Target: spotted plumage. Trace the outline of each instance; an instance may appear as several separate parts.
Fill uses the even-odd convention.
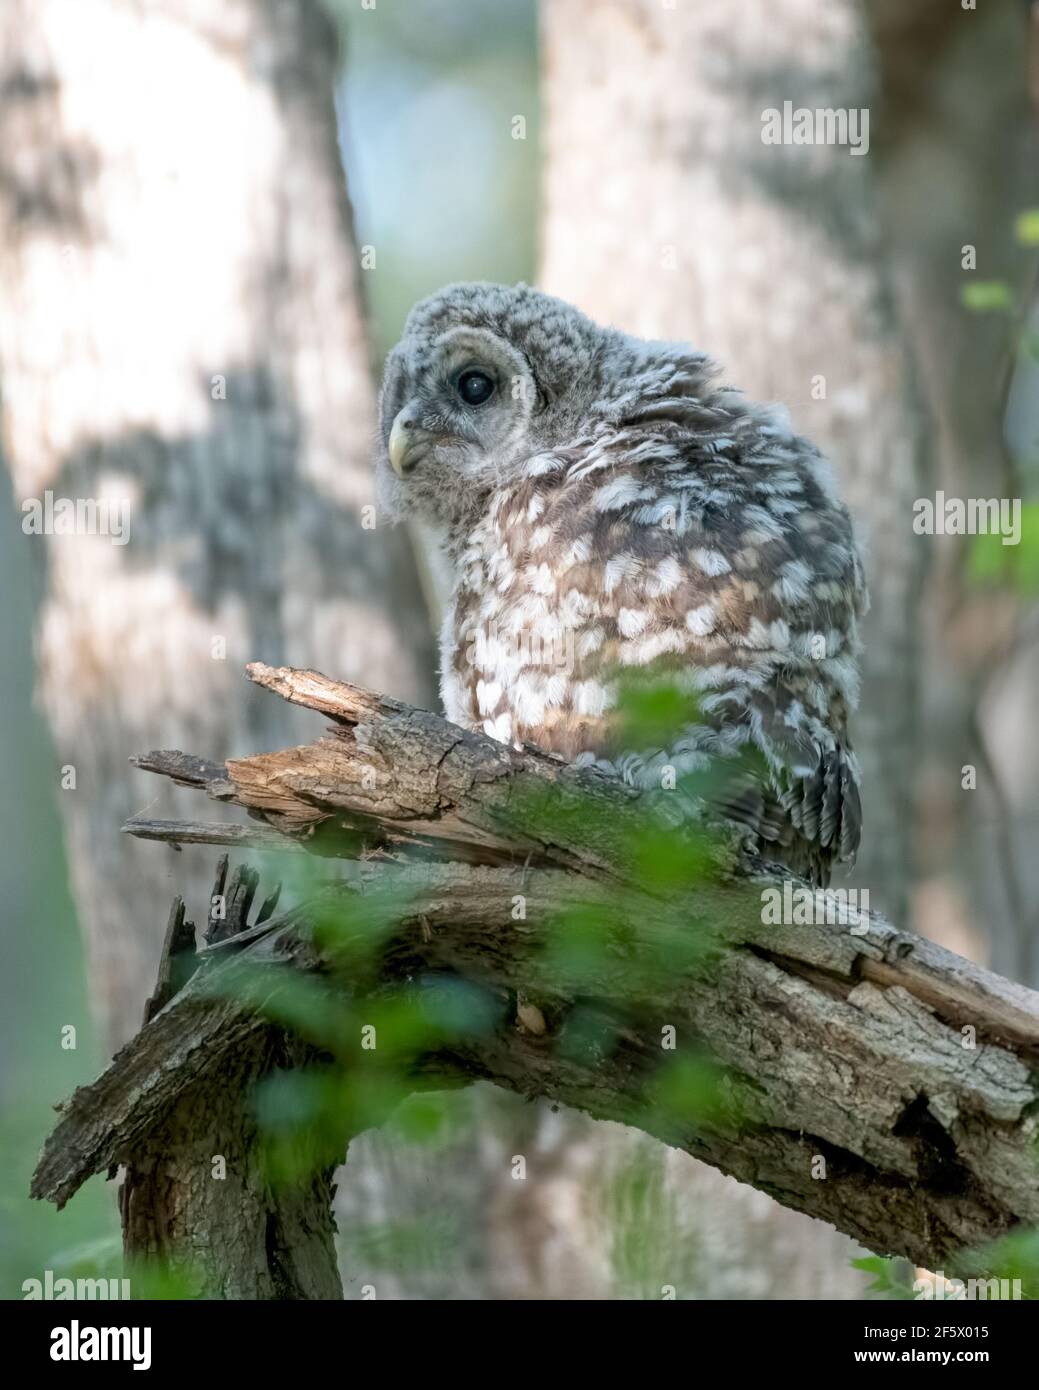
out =
[[[595,324],[575,308],[527,287],[468,284],[448,287],[415,307],[387,363],[381,401],[381,497],[394,516],[419,515],[438,530],[456,578],[441,643],[443,700],[448,718],[508,743],[528,742],[575,761],[598,764],[651,791],[752,749],[761,755],[761,773],[726,792],[724,814],[744,827],[756,851],[825,884],[833,861],[853,859],[860,833],[858,770],[847,731],[858,690],[858,620],[866,606],[862,569],[850,522],[820,452],[793,431],[782,408],[755,404],[719,383],[711,359],[684,344],[645,342]],[[617,743],[617,676],[626,668],[666,677],[696,696],[698,716],[664,747],[625,748]]]

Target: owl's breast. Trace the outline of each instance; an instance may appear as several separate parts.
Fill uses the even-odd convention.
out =
[[[509,744],[529,743],[568,758],[602,748],[604,719],[612,702],[610,687],[598,678],[606,646],[601,604],[592,587],[567,580],[567,572],[584,556],[581,542],[575,555],[560,554],[561,538],[538,532],[537,509],[526,505],[518,513],[515,506],[475,529],[464,555],[441,640],[442,699],[449,719]],[[575,542],[564,542],[567,551],[573,551]]]

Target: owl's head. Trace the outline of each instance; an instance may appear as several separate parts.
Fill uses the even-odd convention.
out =
[[[408,316],[402,337],[387,359],[380,401],[380,445],[377,469],[383,503],[397,516],[413,513],[446,523],[466,518],[489,492],[519,476],[533,456],[566,445],[623,410],[624,401],[647,392],[645,373],[669,345],[647,344],[596,324],[573,306],[522,284],[512,287],[483,282],[451,285],[416,305]]]
[[[601,330],[571,305],[526,287],[473,283],[449,286],[417,304],[408,316],[401,339],[387,359],[380,399],[380,447],[377,466],[384,500],[397,515],[414,512],[449,521],[459,503],[504,482],[521,462],[550,444],[560,430],[560,415],[573,416],[575,385],[588,373],[600,347]]]

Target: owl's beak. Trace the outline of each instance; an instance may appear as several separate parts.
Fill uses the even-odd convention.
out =
[[[402,410],[394,420],[388,442],[388,453],[391,466],[398,476],[402,477],[415,466],[418,460],[415,456],[418,444],[425,439],[425,435],[408,416],[406,410]]]

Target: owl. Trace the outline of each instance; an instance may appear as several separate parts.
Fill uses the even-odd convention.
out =
[[[722,812],[760,861],[781,864],[823,886],[834,863],[853,860],[861,834],[859,771],[847,728],[858,697],[859,620],[867,607],[863,571],[848,512],[838,498],[829,466],[812,443],[794,433],[782,407],[756,404],[722,383],[710,358],[683,343],[644,341],[595,323],[574,307],[529,287],[473,283],[449,286],[414,306],[384,368],[377,467],[381,504],[395,518],[420,517],[437,537],[450,564],[454,587],[441,635],[442,697],[448,719],[512,745],[531,744],[575,763],[595,765],[650,793],[666,790],[727,761],[757,769],[722,796]],[[694,713],[659,746],[624,747],[617,692],[633,677],[667,680],[688,693]]]

